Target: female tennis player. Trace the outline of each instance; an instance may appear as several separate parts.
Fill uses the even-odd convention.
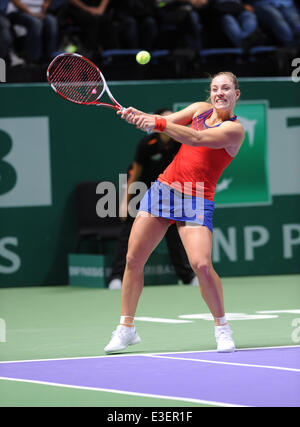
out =
[[[235,348],[231,330],[226,320],[221,280],[212,266],[212,219],[214,208],[214,195],[217,182],[223,171],[237,155],[245,136],[244,129],[233,112],[236,103],[240,95],[236,76],[229,72],[220,72],[212,78],[210,86],[210,102],[197,102],[180,111],[163,117],[147,114],[131,107],[117,113],[129,123],[144,131],[150,129],[167,134],[182,145],[174,159],[148,191],[142,200],[130,234],[125,269],[122,286],[121,309],[121,317],[120,322],[109,343],[104,349],[106,353],[118,352],[141,341],[134,325],[134,318],[138,302],[143,286],[143,269],[151,253],[161,240],[170,224],[175,221],[190,263],[198,279],[202,296],[206,303],[214,319],[217,348],[218,352],[233,352]]]

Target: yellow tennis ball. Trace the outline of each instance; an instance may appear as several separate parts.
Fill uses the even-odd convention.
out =
[[[141,51],[137,53],[136,57],[136,61],[140,64],[144,65],[148,63],[150,61],[151,57],[150,53],[147,51]]]

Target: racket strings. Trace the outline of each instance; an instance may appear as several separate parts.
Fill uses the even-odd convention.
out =
[[[55,90],[68,99],[80,103],[91,103],[96,101],[99,97],[103,89],[103,82],[97,68],[86,60],[80,57],[74,56],[60,56],[50,69],[49,78],[50,83],[54,86]]]

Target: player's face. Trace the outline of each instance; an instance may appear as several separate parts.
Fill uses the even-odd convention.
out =
[[[225,111],[232,111],[241,92],[237,89],[235,89],[234,83],[230,77],[225,75],[221,75],[214,78],[211,83],[210,92],[210,98],[213,106],[216,110]]]

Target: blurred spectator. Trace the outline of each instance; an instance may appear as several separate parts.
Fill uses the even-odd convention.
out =
[[[120,48],[134,49],[141,48],[148,50],[152,50],[158,35],[158,27],[155,15],[155,10],[156,0],[112,0],[113,18],[116,25],[119,37],[119,42]]]
[[[13,43],[12,33],[11,32],[9,19],[8,21],[6,14],[8,3],[9,0],[3,0],[0,4],[0,57],[4,59],[7,59],[9,55],[9,52],[12,47]]]
[[[25,45],[26,59],[30,62],[37,63],[43,60],[47,61],[52,58],[56,51],[57,45],[58,25],[55,17],[47,12],[52,0],[10,0],[15,7],[13,12],[8,15],[13,25],[19,25],[25,27],[27,31],[25,41]]]
[[[212,7],[216,14],[216,18],[220,20],[222,30],[233,46],[243,48],[246,50],[254,45],[263,44],[264,38],[258,27],[258,22],[254,8],[250,5],[246,4],[241,0],[211,0]]]
[[[68,4],[68,0],[52,0],[51,5],[49,7],[49,11],[50,11],[54,13],[58,11],[59,9]]]
[[[104,49],[113,49],[118,48],[118,44],[115,29],[112,23],[111,17],[108,11],[108,6],[111,0],[69,0],[70,4],[69,13],[74,23],[80,27],[82,31],[82,41],[87,51],[86,55],[90,55],[89,51],[100,53]]]
[[[173,43],[174,43],[176,48],[189,48],[198,51],[202,48],[202,25],[199,12],[202,7],[207,4],[207,0],[164,0],[166,1],[156,0],[157,6],[157,13],[160,31],[170,28],[174,29],[177,36]]]
[[[0,5],[0,57],[7,61],[12,66],[20,65],[24,64],[24,60],[17,56],[14,50],[14,40],[10,22],[7,16],[7,9],[9,0],[1,0]]]
[[[253,5],[262,28],[267,29],[280,44],[284,46],[300,45],[300,13],[295,4],[294,0],[248,0]]]

